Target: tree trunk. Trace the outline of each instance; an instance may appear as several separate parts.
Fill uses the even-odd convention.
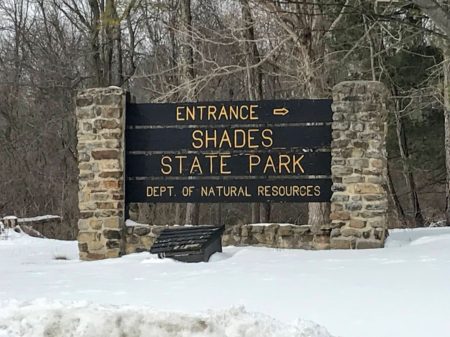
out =
[[[311,226],[311,233],[319,233],[323,225],[327,223],[330,216],[330,203],[308,203],[308,225]]]
[[[450,43],[447,42],[445,45],[444,58],[444,69],[443,67],[444,75],[444,98],[445,136],[445,151],[446,173],[446,200],[445,211],[446,221],[447,225],[450,225]]]
[[[403,120],[400,115],[399,110],[398,103],[394,111],[395,118],[396,124],[396,132],[399,149],[403,168],[403,173],[405,181],[409,190],[409,195],[411,206],[412,207],[415,227],[422,227],[424,224],[424,220],[422,215],[417,193],[414,177],[409,164],[409,153],[407,144],[406,133],[405,135]]]
[[[183,87],[183,99],[186,101],[195,101],[196,97],[193,82],[195,76],[194,71],[193,63],[192,30],[191,0],[181,0],[179,5],[180,7],[180,20],[181,42],[180,58],[181,68],[181,76]],[[200,214],[199,204],[193,203],[188,203],[186,207],[186,211],[185,224],[195,225],[199,225],[199,212]]]
[[[251,223],[260,223],[260,210],[259,203],[252,203],[251,206]]]
[[[180,225],[182,222],[181,205],[180,203],[176,203],[175,206],[175,218],[174,220],[175,224]]]
[[[185,224],[190,225],[198,225],[199,223],[199,204],[195,203],[188,203],[187,206],[186,213]]]
[[[270,222],[271,212],[271,205],[269,202],[265,202],[260,204],[260,222],[263,223],[268,223]]]
[[[248,0],[241,0],[241,5],[243,24],[244,49],[246,54],[246,87],[247,95],[250,100],[259,100],[263,99],[262,76],[261,69],[258,67],[254,68],[252,67],[260,61],[260,54],[256,43],[254,26],[254,22]],[[251,222],[254,223],[266,222],[270,221],[270,203],[252,203],[251,207],[252,215]]]
[[[398,197],[393,183],[391,173],[389,169],[389,162],[388,164],[387,174],[388,182],[388,187],[390,195],[396,208],[398,220],[402,223],[402,227],[406,228],[407,227],[407,222],[405,213]]]

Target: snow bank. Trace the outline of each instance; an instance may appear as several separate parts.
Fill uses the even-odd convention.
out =
[[[42,299],[26,303],[12,301],[2,304],[0,311],[0,337],[35,337],[39,336],[54,337],[96,337],[100,336],[119,337],[125,336],[130,337],[154,336],[159,337],[332,337],[324,328],[312,323],[304,321],[299,321],[294,325],[287,325],[262,314],[249,313],[242,308],[234,308],[229,310],[198,315],[193,315],[177,313],[159,312],[143,307],[132,307],[102,306],[81,302],[67,303],[56,301],[51,302]]]
[[[323,328],[298,320],[298,318],[316,322],[338,337],[448,337],[450,329],[450,227],[407,230],[392,230],[385,249],[312,251],[274,249],[259,247],[224,247],[224,252],[213,255],[210,263],[185,264],[167,259],[161,260],[149,253],[131,254],[118,259],[89,262],[79,261],[77,242],[39,239],[11,231],[10,240],[0,240],[0,337],[120,336],[133,337],[142,332],[142,336],[201,337],[280,336],[329,337]]]

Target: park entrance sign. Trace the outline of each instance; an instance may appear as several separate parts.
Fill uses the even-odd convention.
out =
[[[331,195],[331,157],[330,150],[332,113],[330,99],[315,100],[296,100],[219,102],[159,104],[149,103],[142,104],[128,103],[126,109],[125,153],[126,157],[125,184],[126,202],[295,202],[329,202]]]
[[[138,203],[231,202],[330,202],[330,220],[308,227],[303,216],[301,225],[270,225],[246,224],[244,217],[225,227],[222,239],[223,245],[258,245],[276,248],[332,249],[354,249],[382,247],[386,238],[388,213],[386,136],[389,92],[382,83],[369,81],[352,81],[339,83],[332,90],[333,100],[294,100],[159,104],[132,104],[123,89],[116,87],[86,89],[79,92],[76,101],[77,137],[79,229],[78,240],[81,260],[93,260],[150,250],[161,231],[173,226],[145,224]],[[168,204],[161,208],[170,213],[175,210],[175,205]],[[165,221],[169,224],[173,221],[168,215]],[[126,222],[127,219],[140,222]]]

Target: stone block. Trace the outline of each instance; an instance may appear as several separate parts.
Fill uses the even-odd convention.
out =
[[[118,92],[110,92],[112,93],[105,92],[99,95],[95,95],[95,99],[94,102],[99,105],[112,106],[119,106],[122,104],[123,96],[121,91],[116,91]]]
[[[380,240],[380,241],[384,242],[387,236],[387,230],[383,228],[375,228],[373,231],[373,232],[375,239]]]
[[[377,218],[372,218],[367,220],[367,225],[371,227],[372,228],[387,228],[387,223],[385,218],[384,217],[381,217]]]
[[[386,211],[372,211],[367,210],[357,213],[357,216],[360,217],[365,218],[369,220],[369,218],[376,218],[381,217],[386,215]]]
[[[365,125],[364,123],[356,122],[352,122],[350,128],[351,130],[360,132],[364,131]]]
[[[346,191],[347,187],[347,185],[340,183],[335,183],[333,180],[333,184],[331,190],[334,192],[342,192]]]
[[[364,194],[380,194],[384,192],[384,190],[381,185],[376,184],[364,183],[359,183],[355,185],[354,188],[355,193]]]
[[[346,211],[335,211],[337,212],[332,212],[330,215],[330,220],[349,220],[350,218],[350,213]]]
[[[263,233],[264,229],[264,227],[262,226],[255,225],[251,226],[251,232],[252,234]]]
[[[149,251],[153,244],[154,244],[155,240],[155,238],[150,236],[144,236],[139,239],[141,239],[141,243],[143,250],[148,251]]]
[[[93,150],[92,153],[91,152],[93,158],[97,160],[102,160],[119,159],[121,154],[120,155],[120,151],[114,149],[110,149],[104,150],[105,149],[101,149],[99,150]]]
[[[87,254],[82,256],[80,254],[80,258],[81,258],[84,260],[99,260],[107,258],[106,254],[101,252],[88,252]]]
[[[364,220],[355,219],[351,219],[349,223],[349,226],[353,228],[357,228],[360,229],[364,228],[366,225],[366,221]]]
[[[385,166],[385,161],[381,159],[370,159],[370,167],[376,169],[383,169]]]
[[[365,154],[365,150],[364,150],[360,148],[353,148],[351,152],[351,157],[356,158],[363,158]]]
[[[78,245],[79,251],[82,252],[88,252],[88,244],[86,243],[80,243],[79,241]]]
[[[76,106],[79,108],[89,106],[93,104],[94,103],[93,96],[88,94],[82,94],[80,93],[76,98]]]
[[[90,232],[80,231],[78,234],[78,242],[81,243],[87,243],[95,241],[99,241],[100,237],[100,234],[97,232]]]
[[[278,233],[279,236],[292,236],[293,232],[293,227],[291,226],[279,226]]]
[[[121,107],[109,106],[102,106],[101,109],[102,110],[101,115],[103,117],[115,119],[118,119],[122,117],[122,109]]]
[[[335,238],[341,236],[341,232],[340,228],[336,228],[332,229],[330,234],[330,238]]]
[[[347,166],[353,168],[351,169],[360,168],[358,169],[368,168],[369,166],[369,160],[365,158],[349,158],[351,159],[347,159]]]
[[[349,124],[348,122],[337,122],[337,121],[332,124],[333,131],[334,130],[348,130],[350,125]]]
[[[107,229],[103,231],[103,236],[107,239],[119,240],[121,237],[121,232],[119,230],[115,230]]]
[[[349,200],[349,196],[346,194],[344,193],[334,192],[331,198],[331,202],[345,202]]]
[[[87,231],[91,229],[90,225],[89,224],[89,219],[79,219],[78,222],[78,227],[79,231]]]
[[[360,239],[356,240],[356,249],[369,249],[382,248],[385,246],[384,245],[383,241],[379,240],[369,239]]]
[[[342,183],[345,184],[350,184],[364,182],[365,178],[364,176],[358,174],[356,175],[352,175],[343,177],[342,179]]]
[[[334,229],[335,228],[340,228],[346,225],[347,223],[347,221],[332,220],[331,223],[330,228]]]
[[[357,238],[361,237],[362,234],[360,230],[353,228],[347,227],[345,227],[340,229],[340,232],[343,237],[357,237]]]
[[[361,202],[357,201],[353,201],[351,202],[347,202],[345,205],[344,209],[351,212],[355,211],[358,211],[362,209],[363,205]]]
[[[109,178],[118,179],[122,178],[123,175],[123,171],[119,170],[121,171],[104,171],[100,172],[99,177],[102,178]]]
[[[106,243],[106,248],[109,249],[113,249],[120,248],[120,241],[118,240],[107,240]]]
[[[105,258],[116,258],[120,257],[120,249],[118,248],[114,248],[116,249],[109,249],[106,251]]]
[[[387,210],[387,206],[388,206],[387,200],[383,201],[380,201],[368,203],[365,205],[365,209],[368,210]]]
[[[149,234],[151,230],[150,231],[150,226],[135,226],[134,229],[133,233],[138,236],[143,236]]]
[[[330,241],[330,248],[333,249],[354,249],[355,247],[356,239],[352,237],[339,237],[337,238],[331,238]]]

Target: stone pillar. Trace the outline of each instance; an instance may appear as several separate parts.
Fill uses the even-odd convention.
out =
[[[388,91],[382,83],[373,81],[351,81],[340,83],[333,88],[333,103],[332,107],[334,112],[332,127],[332,167],[333,193],[331,201],[331,221],[330,248],[334,249],[371,248],[383,247],[387,232],[387,217],[388,205],[386,188],[387,184],[387,160],[386,155],[387,107]]]
[[[121,252],[123,227],[124,205],[124,122],[126,98],[125,93],[121,88],[115,87],[107,88],[96,88],[80,91],[77,96],[76,103],[79,179],[79,200],[80,218],[78,222],[79,231],[78,239],[81,260],[94,260],[121,256]]]

